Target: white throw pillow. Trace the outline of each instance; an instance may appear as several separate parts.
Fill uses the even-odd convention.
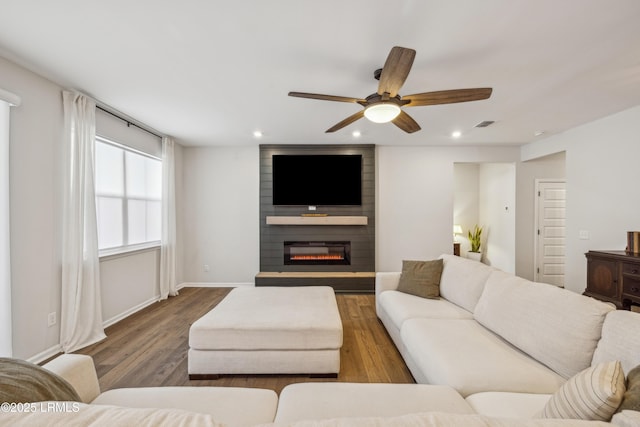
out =
[[[535,418],[553,418],[609,421],[620,404],[626,388],[624,374],[620,361],[611,361],[592,366],[577,374],[566,382],[559,390],[554,393],[541,412]]]

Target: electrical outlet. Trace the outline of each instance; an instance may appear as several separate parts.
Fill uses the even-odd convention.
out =
[[[209,272],[210,270],[210,269],[209,265],[205,264],[203,267],[204,272]]]
[[[48,325],[49,327],[53,326],[57,323],[57,319],[56,312],[52,312],[48,314]]]

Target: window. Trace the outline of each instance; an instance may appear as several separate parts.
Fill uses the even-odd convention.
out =
[[[162,164],[160,159],[102,138],[96,138],[95,163],[95,182],[99,248],[102,254],[158,245],[161,238],[161,200]]]

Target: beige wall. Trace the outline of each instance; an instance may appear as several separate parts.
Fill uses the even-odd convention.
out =
[[[454,209],[454,193],[461,190],[456,185],[454,167],[455,163],[472,163],[515,162],[519,155],[519,149],[515,147],[408,147],[378,146],[377,151],[377,210],[376,267],[378,271],[400,271],[403,259],[428,259],[436,257],[443,253],[452,253],[453,236],[452,232]]]
[[[181,196],[181,218],[178,235],[182,237],[183,246],[182,257],[182,282],[201,286],[252,285],[259,268],[259,146],[250,147],[184,148],[183,182]]]
[[[559,153],[523,162],[517,163],[517,181],[516,196],[518,211],[516,219],[516,274],[530,280],[534,279],[534,249],[536,232],[535,219],[535,180],[540,179],[565,179],[565,152]]]
[[[566,152],[567,211],[565,287],[576,292],[583,292],[586,286],[586,260],[584,253],[590,250],[624,250],[626,243],[626,232],[640,229],[638,214],[640,208],[635,173],[640,152],[640,105],[613,115],[594,121],[522,148],[523,160],[534,159],[561,152]],[[589,239],[580,239],[580,231],[588,232]]]
[[[485,263],[512,273],[515,272],[515,219],[518,213],[515,195],[516,177],[514,161],[505,163],[454,163],[455,180],[454,203],[453,222],[461,225],[464,233],[457,238],[461,245],[461,256],[465,256],[470,249],[468,233],[476,224],[483,228],[481,243],[482,258]]]
[[[259,267],[259,232],[258,177],[259,161],[257,147],[227,147],[199,148],[185,147],[183,159],[184,174],[179,235],[183,243],[182,282],[204,285],[250,285]],[[399,271],[403,259],[427,259],[451,252],[453,220],[454,164],[464,162],[517,164],[516,184],[520,189],[519,147],[404,147],[378,146],[376,150],[377,176],[376,270],[381,271]],[[528,230],[533,227],[533,205],[522,204],[519,198],[514,202],[517,225]],[[513,252],[514,232],[516,244],[516,261],[521,253],[533,257],[533,241],[528,242],[529,248],[517,243],[517,230],[502,237],[512,243],[506,250]],[[548,176],[541,162],[534,162],[527,166],[528,176]],[[506,261],[498,258],[497,263],[513,270],[513,257]],[[241,257],[229,251],[241,247],[247,248],[247,253]],[[204,264],[209,265],[209,272],[204,271]]]
[[[515,273],[515,220],[517,213],[515,195],[516,181],[515,164],[511,162],[493,163],[481,163],[479,170],[479,210],[478,223],[483,227],[482,238],[482,261],[487,264],[511,273]]]
[[[59,351],[62,238],[61,234],[62,190],[62,149],[63,117],[61,87],[5,59],[0,57],[0,78],[2,87],[20,96],[23,103],[11,111],[10,169],[11,241],[13,344],[14,357],[40,361]],[[103,319],[114,321],[155,300],[159,294],[158,249],[124,257],[112,258],[101,263]],[[181,187],[182,152],[180,146],[176,151],[177,187]],[[50,328],[47,324],[48,313],[56,312],[58,323]]]
[[[54,327],[47,327],[47,317],[50,312],[59,313],[60,302],[61,216],[62,185],[61,178],[61,138],[63,130],[63,113],[60,87],[0,57],[0,74],[4,88],[20,96],[23,103],[11,111],[10,168],[10,229],[11,237],[13,344],[13,357],[28,358],[59,345],[59,323]]]

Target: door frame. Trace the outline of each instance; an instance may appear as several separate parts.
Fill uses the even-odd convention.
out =
[[[538,263],[539,236],[538,232],[540,228],[539,208],[540,198],[539,194],[540,192],[540,183],[561,183],[565,184],[565,191],[566,189],[566,179],[562,178],[555,179],[551,178],[536,178],[534,181],[534,197],[535,201],[534,206],[534,249],[533,247],[534,252],[533,275],[534,281],[538,281],[539,274]]]

